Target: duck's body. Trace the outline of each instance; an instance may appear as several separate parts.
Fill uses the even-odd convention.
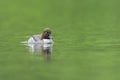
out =
[[[42,35],[35,35],[31,36],[28,40],[28,43],[31,43],[29,44],[34,43],[47,43],[45,44],[53,43],[52,36],[50,36],[50,39],[41,39],[42,37]]]

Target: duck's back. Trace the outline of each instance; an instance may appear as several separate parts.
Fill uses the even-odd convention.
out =
[[[33,35],[28,39],[28,43],[34,43],[41,42],[41,35]]]

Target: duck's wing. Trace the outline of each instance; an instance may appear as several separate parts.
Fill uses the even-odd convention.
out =
[[[36,43],[41,42],[41,35],[33,35],[28,39],[28,43]]]

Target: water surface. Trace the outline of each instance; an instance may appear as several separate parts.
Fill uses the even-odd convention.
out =
[[[38,0],[31,1],[33,0],[1,0],[0,3],[0,60],[0,80],[119,80],[120,78],[120,48],[120,27],[119,29],[120,23],[120,15],[119,17],[120,9],[119,11],[120,4],[119,6],[120,0],[103,0],[99,1],[93,0],[89,0],[85,1],[81,0]],[[47,51],[39,52],[39,48],[38,51],[34,53],[34,49],[30,49],[26,46],[20,43],[20,42],[28,40],[29,36],[36,34],[41,34],[43,29],[48,26],[52,29],[53,39],[55,43],[52,48],[52,54],[42,54]]]

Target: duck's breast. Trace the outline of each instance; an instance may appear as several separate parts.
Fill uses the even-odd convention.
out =
[[[53,40],[51,39],[43,39],[43,43],[46,44],[52,44],[53,42]]]

